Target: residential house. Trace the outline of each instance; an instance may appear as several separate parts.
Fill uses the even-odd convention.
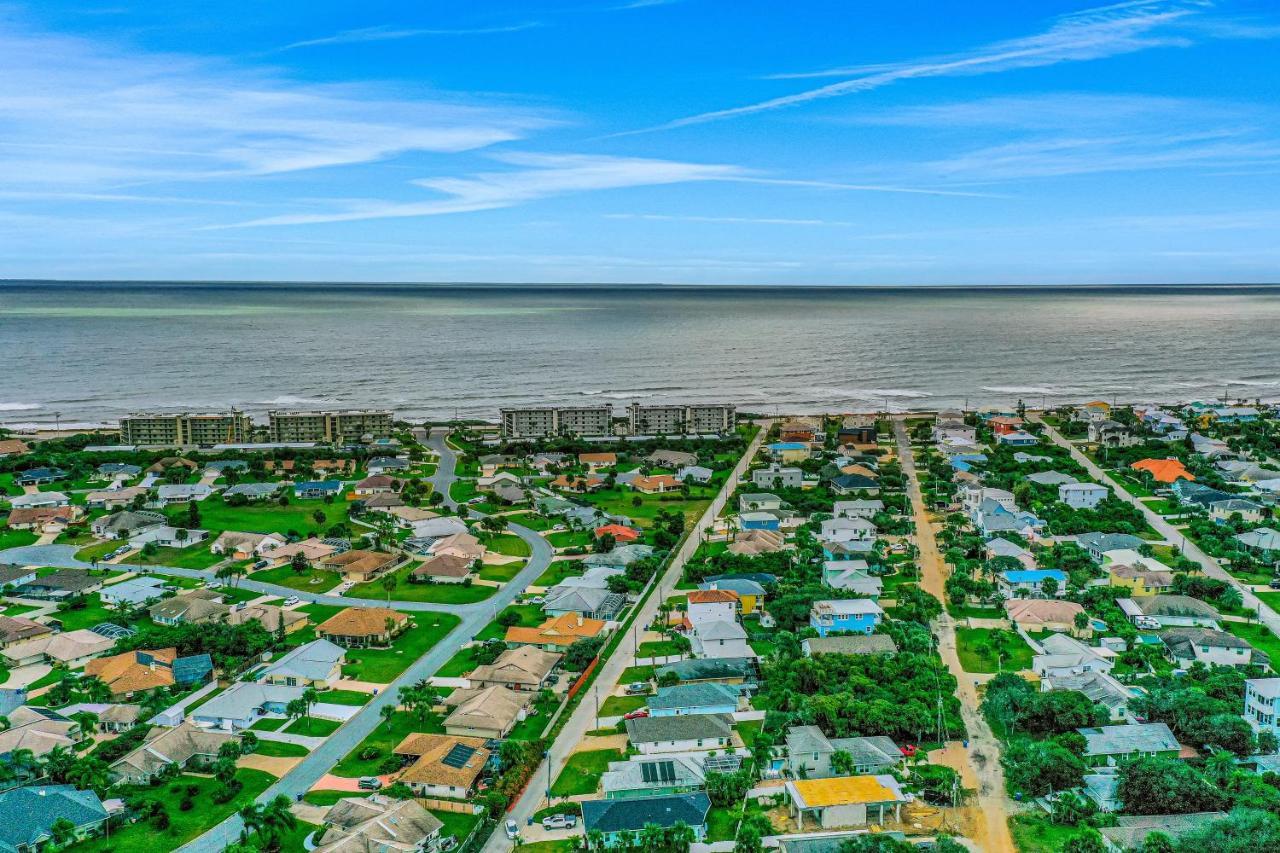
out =
[[[1157,756],[1178,757],[1181,747],[1165,723],[1141,723],[1076,729],[1087,740],[1084,756],[1086,764],[1093,766],[1115,766],[1123,759],[1140,756]]]
[[[116,608],[140,605],[160,599],[166,592],[164,581],[160,578],[153,576],[134,576],[123,581],[104,586],[99,593],[100,600],[103,605]]]
[[[705,714],[691,714],[668,717],[639,717],[625,720],[625,727],[631,744],[641,753],[647,755],[674,752],[689,752],[723,750],[732,744],[733,731],[731,718],[725,715]]]
[[[986,541],[984,551],[987,559],[993,559],[999,557],[1005,557],[1017,560],[1029,571],[1038,567],[1034,556],[1030,551],[1011,541],[1000,537]]]
[[[427,580],[439,583],[462,583],[475,575],[474,566],[476,561],[457,556],[443,554],[430,558],[414,569],[411,576],[411,580]]]
[[[677,716],[689,714],[732,714],[740,710],[746,710],[747,706],[739,688],[729,685],[717,683],[696,683],[659,687],[655,696],[648,697],[648,706],[651,717]]]
[[[53,491],[47,492],[37,492],[11,496],[7,498],[12,509],[31,508],[68,507],[71,503],[71,498],[63,492]]]
[[[995,436],[997,443],[1001,445],[1018,447],[1033,446],[1038,444],[1040,439],[1033,434],[1020,430],[1004,433],[1000,433]]]
[[[147,494],[149,490],[141,486],[130,486],[132,487],[112,488],[88,492],[85,497],[85,506],[91,509],[115,509],[128,506],[136,499]]]
[[[1117,815],[1115,826],[1103,826],[1098,830],[1108,851],[1118,853],[1142,849],[1145,841],[1152,833],[1176,840],[1187,834],[1201,829],[1228,816],[1223,812],[1204,812],[1200,813],[1157,815]]]
[[[58,569],[17,586],[16,595],[20,597],[55,601],[88,594],[102,588],[103,578],[80,569]]]
[[[1087,672],[1100,672],[1109,673],[1115,666],[1115,652],[1103,647],[1091,647],[1066,634],[1057,633],[1049,635],[1038,642],[1044,651],[1033,658],[1032,668],[1034,672],[1042,677],[1077,675]]]
[[[456,690],[444,699],[444,703],[454,709],[442,722],[446,734],[487,738],[504,738],[517,722],[525,718],[525,709],[532,696],[527,692],[517,692],[501,686],[491,686],[486,688]]]
[[[374,475],[378,475],[385,474],[389,472],[403,472],[408,470],[411,466],[409,460],[396,457],[377,457],[370,460],[366,466],[367,474]]]
[[[1109,585],[1128,589],[1131,596],[1148,596],[1169,593],[1173,587],[1173,574],[1170,570],[1151,571],[1141,566],[1114,563],[1106,566]]]
[[[862,826],[872,823],[883,824],[891,814],[895,821],[901,818],[901,806],[909,801],[895,778],[889,775],[865,775],[815,779],[788,780],[785,785],[791,801],[790,808],[799,830],[804,832],[806,817],[822,829]]]
[[[1105,486],[1094,483],[1065,483],[1058,486],[1058,500],[1073,508],[1080,509],[1093,509],[1110,495],[1109,489]]]
[[[240,495],[251,501],[263,500],[272,497],[282,488],[283,484],[279,482],[269,482],[265,483],[241,483],[230,487],[223,492],[223,499]]]
[[[218,622],[224,621],[230,615],[231,607],[222,603],[220,595],[214,591],[205,589],[189,590],[174,597],[160,600],[148,608],[149,615],[154,622],[164,625],[195,624]]]
[[[408,615],[384,607],[348,607],[318,625],[316,631],[318,637],[347,648],[372,648],[389,646],[394,639],[411,627],[412,623]]]
[[[477,538],[469,533],[455,533],[439,539],[431,546],[430,552],[432,556],[439,556],[443,555],[459,557],[470,561],[481,560],[487,551]]]
[[[839,753],[848,754],[852,775],[859,775],[891,772],[903,762],[903,753],[892,740],[884,736],[829,739],[817,725],[792,726],[786,733],[786,756],[780,764],[792,778],[826,778],[848,774],[832,767],[832,757]]]
[[[706,771],[703,761],[696,756],[673,755],[651,760],[637,755],[633,760],[610,762],[606,771],[601,777],[601,790],[606,800],[678,794],[700,790],[705,787]]]
[[[810,458],[811,453],[809,444],[804,442],[776,442],[766,445],[767,452],[775,459],[783,463],[801,462]]]
[[[783,502],[781,498],[770,493],[743,493],[738,496],[739,512],[766,511],[779,510],[783,508]]]
[[[238,732],[249,728],[267,714],[286,715],[288,703],[302,698],[305,687],[255,681],[251,682],[236,682],[224,691],[198,706],[191,714],[192,722],[205,729],[216,729],[228,732]]]
[[[1085,614],[1084,609],[1078,603],[1056,599],[1014,598],[1003,602],[1008,617],[1013,623],[1024,630],[1037,632],[1047,630],[1068,633],[1076,632],[1086,636],[1092,632],[1089,628],[1079,629],[1075,626],[1077,614]]]
[[[1217,611],[1211,606],[1201,600],[1181,595],[1166,595],[1162,594],[1131,599],[1127,598],[1117,599],[1116,603],[1128,618],[1140,627],[1143,619],[1155,621],[1161,628],[1180,627],[1202,627],[1219,628],[1221,619]]]
[[[11,645],[0,651],[0,655],[11,668],[42,663],[59,664],[69,669],[81,668],[92,659],[110,650],[116,641],[101,636],[88,629],[78,629],[59,633],[43,635]]]
[[[1076,541],[1079,546],[1084,549],[1095,562],[1102,563],[1105,555],[1109,551],[1126,549],[1135,550],[1145,543],[1140,537],[1127,534],[1103,533],[1092,532],[1077,536]]]
[[[113,696],[130,696],[156,689],[172,687],[189,687],[208,682],[212,677],[213,665],[209,654],[202,654],[179,657],[176,648],[128,651],[114,656],[98,658],[87,662],[84,668],[85,675],[98,678],[110,689]]]
[[[701,842],[706,836],[707,815],[710,810],[710,800],[704,791],[657,796],[633,797],[582,801],[583,827],[589,839],[600,839],[599,845],[605,849],[629,849],[635,846],[645,829],[650,826],[666,828],[680,824],[690,828],[695,840]]]
[[[13,476],[13,482],[20,486],[37,485],[51,483],[68,477],[68,472],[62,469],[54,467],[37,467],[15,472]]]
[[[701,623],[711,621],[735,621],[739,610],[739,599],[736,593],[727,589],[710,588],[689,591],[687,595],[687,617],[690,624],[695,626]]]
[[[325,813],[323,830],[314,839],[313,853],[364,853],[402,851],[429,851],[437,848],[443,823],[414,799],[396,799],[380,794],[366,796],[342,798]]]
[[[224,531],[214,541],[209,548],[212,553],[231,557],[236,560],[243,560],[261,557],[278,548],[288,544],[286,538],[276,533],[260,533],[229,531]]]
[[[878,494],[880,490],[879,482],[872,478],[857,474],[843,474],[829,480],[829,486],[831,491],[838,495],[864,494],[873,495]]]
[[[563,652],[580,640],[597,637],[605,631],[607,623],[601,620],[591,619],[575,613],[569,613],[548,619],[538,626],[534,627],[514,626],[508,627],[504,639],[508,646],[530,645],[551,652]]]
[[[281,684],[287,686],[311,687],[320,690],[331,688],[342,678],[342,667],[346,660],[344,648],[327,640],[318,639],[292,649],[279,659],[267,665],[259,674],[261,681],[270,684]]]
[[[504,651],[493,663],[476,667],[467,677],[473,687],[502,686],[514,691],[537,691],[547,684],[550,675],[562,659],[562,655],[531,646],[520,646]]]
[[[97,794],[91,790],[80,790],[69,784],[55,785],[35,785],[13,788],[0,793],[0,814],[5,816],[0,822],[0,851],[7,853],[33,853],[38,850],[51,850],[75,841],[96,836],[105,827],[109,814]],[[61,832],[68,824],[71,828],[65,833]]]
[[[1142,438],[1131,429],[1117,422],[1109,420],[1093,421],[1088,426],[1087,438],[1089,442],[1108,448],[1124,448],[1134,446],[1142,442]]]
[[[754,556],[765,553],[772,553],[783,550],[785,546],[785,541],[781,533],[776,530],[754,529],[756,530],[744,530],[734,535],[733,540],[727,545],[727,552],[742,556]]]
[[[877,529],[875,524],[863,518],[851,518],[837,517],[821,521],[820,532],[817,538],[824,542],[842,542],[875,540]]]
[[[83,514],[83,508],[73,505],[64,507],[54,507],[22,508],[11,510],[6,521],[7,527],[12,530],[31,530],[40,533],[59,533],[69,525],[80,519]]]
[[[834,632],[854,632],[871,634],[884,618],[884,612],[875,602],[867,599],[816,600],[811,608],[809,623],[823,637]]]
[[[322,499],[328,497],[337,497],[341,492],[343,483],[339,480],[325,480],[319,481],[313,480],[300,482],[294,485],[294,494],[298,499],[309,500]]]
[[[594,538],[599,539],[607,535],[612,536],[615,542],[620,543],[634,542],[639,539],[642,535],[640,531],[634,528],[618,524],[608,524],[597,527],[593,532]]]
[[[872,598],[878,598],[883,592],[883,582],[880,576],[871,574],[866,560],[828,560],[823,562],[822,583],[829,588],[847,591]]]
[[[757,679],[756,658],[723,659],[709,658],[700,659],[690,658],[660,666],[656,670],[655,675],[660,682],[667,675],[675,676],[678,683],[702,683],[713,682],[740,685],[744,685],[743,690],[753,690]]]
[[[585,565],[593,568],[604,567],[622,569],[639,559],[651,556],[655,552],[653,546],[637,543],[616,545],[609,552],[588,554],[581,562]]]
[[[1246,679],[1245,681],[1244,718],[1257,731],[1269,731],[1280,737],[1280,677]]]
[[[769,488],[800,488],[803,484],[803,471],[799,468],[781,466],[775,463],[763,468],[758,468],[752,471],[751,479],[754,486]]]
[[[1251,500],[1238,498],[1230,498],[1216,501],[1209,504],[1209,514],[1211,519],[1221,522],[1233,519],[1238,516],[1239,520],[1250,523],[1258,523],[1264,519],[1266,510],[1263,505]]]
[[[301,610],[286,609],[273,604],[237,604],[227,618],[228,624],[237,625],[255,621],[272,634],[282,633],[286,635],[305,628],[309,621],[307,614]]]
[[[13,710],[7,715],[8,727],[0,732],[0,760],[6,760],[19,751],[26,750],[31,752],[35,758],[42,758],[58,747],[71,752],[84,736],[78,722],[48,708],[24,705]]]
[[[779,532],[781,527],[781,519],[777,513],[765,511],[740,512],[737,519],[739,528],[744,531],[756,531]]]
[[[234,734],[203,730],[189,723],[184,723],[175,728],[152,728],[147,741],[110,765],[109,772],[113,782],[135,785],[146,785],[173,764],[186,769],[197,769],[211,766],[216,761],[221,745],[238,740]]]
[[[1044,471],[1042,472],[1037,472],[1026,475],[1025,479],[1029,482],[1040,485],[1051,486],[1060,486],[1066,484],[1074,484],[1080,482],[1076,477],[1057,471]]]
[[[118,734],[131,730],[142,721],[143,709],[141,705],[116,703],[108,705],[98,713],[98,728],[99,732]]]
[[[367,477],[357,482],[353,488],[354,494],[358,497],[365,497],[377,494],[391,493],[399,491],[401,484],[399,480],[384,474],[376,474]]]
[[[802,641],[802,648],[806,657],[818,654],[867,655],[896,654],[898,649],[893,639],[887,635],[881,634],[868,635],[856,634],[824,637],[808,638]]]
[[[320,563],[321,568],[340,573],[346,581],[356,583],[367,582],[380,576],[393,568],[399,560],[397,556],[389,553],[359,549],[353,549],[321,558]]]
[[[1056,569],[1025,569],[1002,571],[997,576],[997,587],[1001,595],[1007,599],[1022,596],[1037,598],[1043,597],[1043,589],[1046,581],[1052,580],[1056,588],[1055,595],[1061,595],[1065,592],[1067,581],[1067,573]]]
[[[49,626],[31,619],[19,616],[15,617],[0,615],[0,650],[8,648],[18,643],[37,638],[46,635],[52,634],[52,630]]]
[[[174,527],[167,524],[152,528],[148,528],[132,536],[128,542],[131,547],[140,549],[148,544],[154,544],[158,547],[181,549],[199,543],[207,539],[210,532],[202,529]]]
[[[465,799],[473,795],[480,777],[491,755],[484,738],[424,733],[413,733],[405,737],[392,752],[408,765],[395,777],[396,781],[409,786],[416,796],[455,799]]]
[[[1238,534],[1233,537],[1243,547],[1254,552],[1280,552],[1280,531],[1265,527]]]
[[[209,486],[202,483],[192,484],[166,484],[156,486],[156,504],[161,507],[166,507],[172,505],[203,501],[213,494],[213,489]]]
[[[1180,668],[1187,668],[1197,662],[1210,666],[1244,666],[1264,662],[1265,656],[1254,650],[1248,642],[1230,633],[1212,628],[1200,627],[1175,627],[1161,631],[1160,636],[1170,656]]]
[[[695,623],[690,636],[691,650],[694,657],[701,658],[736,658],[751,657],[755,654],[748,644],[748,636],[744,628],[736,621],[724,620],[709,620]]]
[[[413,522],[412,524],[413,536],[428,539],[443,539],[453,535],[468,533],[469,529],[464,520],[454,516],[440,516]]]
[[[674,476],[663,474],[648,476],[638,476],[631,483],[631,487],[637,491],[648,494],[659,494],[678,489],[681,484]]]
[[[714,475],[714,471],[704,466],[694,465],[680,467],[675,476],[680,483],[693,482],[703,484],[709,483],[712,479]]]
[[[732,592],[737,598],[737,612],[741,615],[746,616],[762,611],[765,594],[765,587],[758,582],[749,578],[741,577],[724,577],[716,580],[709,580],[699,584],[699,591],[725,591]]]
[[[578,453],[578,463],[586,467],[591,471],[595,471],[601,468],[617,466],[617,453],[607,452]]]
[[[29,445],[20,439],[9,438],[7,439],[0,439],[0,458],[5,458],[23,455],[31,451]]]
[[[553,617],[568,614],[575,614],[606,621],[614,619],[626,604],[626,597],[622,594],[610,592],[607,588],[562,584],[558,584],[546,592],[543,609],[546,614]]]
[[[23,586],[37,579],[37,570],[33,567],[10,564],[0,564],[0,589],[6,590],[6,595],[11,590]]]
[[[1148,458],[1132,463],[1131,469],[1148,474],[1154,482],[1164,485],[1171,485],[1181,479],[1192,481],[1196,479],[1185,467],[1180,460],[1170,458],[1166,459],[1154,459]]]
[[[1044,675],[1040,681],[1040,688],[1042,692],[1061,690],[1080,692],[1096,704],[1103,706],[1107,711],[1110,720],[1114,723],[1136,722],[1128,707],[1130,701],[1142,692],[1139,688],[1127,687],[1119,682],[1107,672],[1095,670],[1076,674]]]

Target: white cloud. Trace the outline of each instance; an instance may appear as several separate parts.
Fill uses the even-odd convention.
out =
[[[37,34],[0,25],[0,181],[12,188],[100,189],[134,183],[264,175],[371,162],[415,151],[453,153],[522,138],[527,132],[553,123],[547,114],[501,104],[480,103],[456,96],[407,97],[366,85],[326,86],[296,82],[278,74],[255,72],[186,56],[148,54],[71,37]]]
[[[517,24],[502,26],[450,29],[412,28],[395,28],[388,26],[377,26],[346,30],[327,36],[293,42],[280,48],[281,52],[300,48],[398,40],[423,37],[440,37],[486,35],[513,33],[531,29],[541,26],[539,22],[525,22]]]
[[[1087,10],[1055,19],[1043,33],[997,42],[966,52],[894,63],[829,69],[774,76],[786,79],[835,77],[847,78],[824,86],[739,107],[713,111],[679,119],[647,130],[661,130],[760,113],[878,89],[908,80],[927,78],[982,75],[1021,69],[1100,59],[1160,47],[1187,46],[1193,42],[1178,26],[1208,7],[1208,2],[1155,0],[1140,0]]]

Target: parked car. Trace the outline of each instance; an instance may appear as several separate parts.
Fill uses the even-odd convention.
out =
[[[458,843],[456,836],[446,836],[438,842],[436,849],[439,853],[447,853],[457,847]]]
[[[284,606],[292,606],[300,603],[300,598],[295,595],[291,595],[284,600]]]
[[[1134,619],[1135,626],[1141,629],[1150,630],[1159,630],[1162,624],[1156,619],[1145,616],[1139,616]]]
[[[505,824],[505,833],[510,840],[516,840],[519,836],[519,830],[518,826],[514,820],[507,820]]]
[[[382,786],[382,781],[377,777],[368,776],[362,777],[358,780],[358,787],[362,790],[379,790]]]
[[[648,708],[641,708],[639,709],[624,715],[624,719],[635,719],[648,717],[650,712]]]
[[[542,819],[541,823],[544,829],[550,830],[569,829],[575,827],[577,822],[577,816],[560,813],[548,816]]]
[[[1272,589],[1276,589],[1280,590],[1280,578],[1274,578],[1267,585]]]
[[[900,751],[904,757],[910,758],[915,756],[917,753],[917,745],[908,744],[900,747]]]
[[[634,682],[627,685],[625,692],[629,695],[636,695],[647,694],[649,691],[649,686],[648,682]]]
[[[268,560],[263,559],[257,561],[252,565],[252,569],[255,570],[261,569],[266,567],[270,564]]]

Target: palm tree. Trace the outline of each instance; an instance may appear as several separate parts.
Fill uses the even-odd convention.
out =
[[[75,824],[70,820],[64,817],[59,817],[50,827],[50,831],[54,846],[60,847],[68,843],[74,836],[76,829]]]
[[[388,604],[391,599],[391,593],[396,588],[397,582],[397,578],[393,572],[389,572],[382,577],[380,584],[386,592],[387,600]]]
[[[66,775],[66,782],[80,789],[92,789],[96,791],[104,791],[110,784],[109,766],[99,758],[87,757],[75,762]]]
[[[253,834],[257,834],[265,851],[279,851],[282,836],[297,827],[297,818],[292,814],[290,798],[284,795],[279,795],[266,804],[248,804],[239,811],[245,826],[242,840]]]
[[[69,775],[79,760],[76,755],[65,747],[57,746],[44,756],[41,766],[43,774],[56,783],[60,784],[65,783]]]
[[[313,687],[307,687],[304,691],[301,698],[304,704],[305,710],[305,716],[309,716],[311,708],[319,701],[319,692]]]

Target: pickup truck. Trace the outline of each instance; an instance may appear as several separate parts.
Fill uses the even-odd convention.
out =
[[[541,822],[544,829],[550,830],[565,829],[570,829],[576,826],[577,822],[577,815],[559,813],[542,818]]]

